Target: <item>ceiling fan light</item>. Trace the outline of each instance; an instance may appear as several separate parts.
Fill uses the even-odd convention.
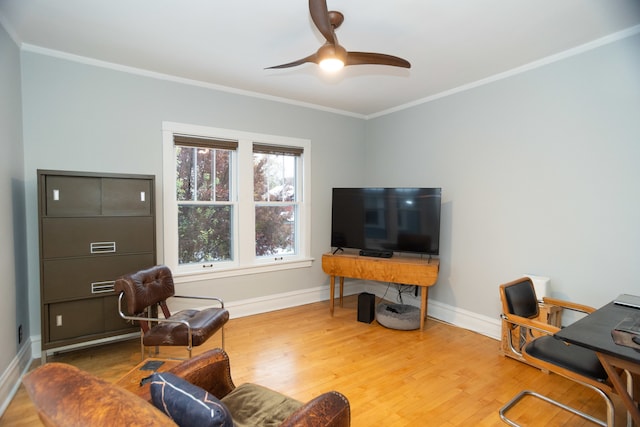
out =
[[[320,60],[319,66],[324,70],[330,72],[334,72],[338,71],[344,67],[344,62],[337,58],[334,57],[330,58],[326,58],[321,61]]]
[[[318,60],[319,58],[318,65],[324,70],[331,72],[335,72],[343,68],[345,64],[347,53],[343,46],[327,43],[318,50],[317,54]]]

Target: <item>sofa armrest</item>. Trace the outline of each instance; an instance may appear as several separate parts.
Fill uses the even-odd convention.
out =
[[[311,400],[289,416],[279,427],[318,427],[322,426],[331,427],[346,427],[350,426],[350,405],[346,397],[337,391],[329,391]]]
[[[135,421],[144,420],[145,425],[162,426],[177,426],[174,422],[154,406],[130,392],[98,378],[71,365],[60,363],[48,363],[25,375],[23,382],[41,420],[45,426],[86,426],[129,425]]]
[[[219,399],[221,399],[236,388],[231,378],[229,358],[226,352],[220,348],[216,348],[205,352],[181,363],[168,371],[211,393]]]

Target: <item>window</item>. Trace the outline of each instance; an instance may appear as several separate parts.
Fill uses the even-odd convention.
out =
[[[271,146],[263,144],[253,144],[253,150],[254,172],[253,179],[255,210],[256,256],[285,255],[296,255],[298,246],[297,241],[297,228],[299,207],[298,174],[300,158],[303,153],[301,149],[294,147]]]
[[[231,261],[233,258],[232,243],[233,245],[232,230],[235,195],[231,178],[237,141],[217,140],[174,135],[174,140],[176,163],[176,191],[178,239],[178,265],[198,264],[222,261]]]
[[[310,266],[309,160],[310,144],[308,140],[165,122],[163,126],[163,164],[164,262],[173,270],[176,277],[198,274],[225,276],[288,268]]]

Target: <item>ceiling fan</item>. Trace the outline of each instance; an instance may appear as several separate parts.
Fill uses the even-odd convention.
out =
[[[331,71],[336,71],[340,69],[344,66],[369,64],[393,66],[407,68],[411,67],[409,62],[401,58],[394,56],[385,54],[365,52],[349,52],[339,44],[334,31],[343,23],[344,16],[341,12],[335,11],[329,11],[325,0],[309,0],[309,7],[312,20],[315,25],[326,40],[325,44],[319,48],[316,52],[304,58],[288,63],[270,67],[266,69],[277,69],[293,67],[309,62],[318,64],[324,69]]]

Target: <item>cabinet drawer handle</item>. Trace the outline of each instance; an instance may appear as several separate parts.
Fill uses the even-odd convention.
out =
[[[97,253],[115,253],[116,251],[116,242],[94,242],[90,243],[90,251],[92,254]]]
[[[92,294],[105,293],[109,292],[113,292],[115,288],[115,281],[104,281],[100,282],[95,282],[91,283],[91,290]]]

